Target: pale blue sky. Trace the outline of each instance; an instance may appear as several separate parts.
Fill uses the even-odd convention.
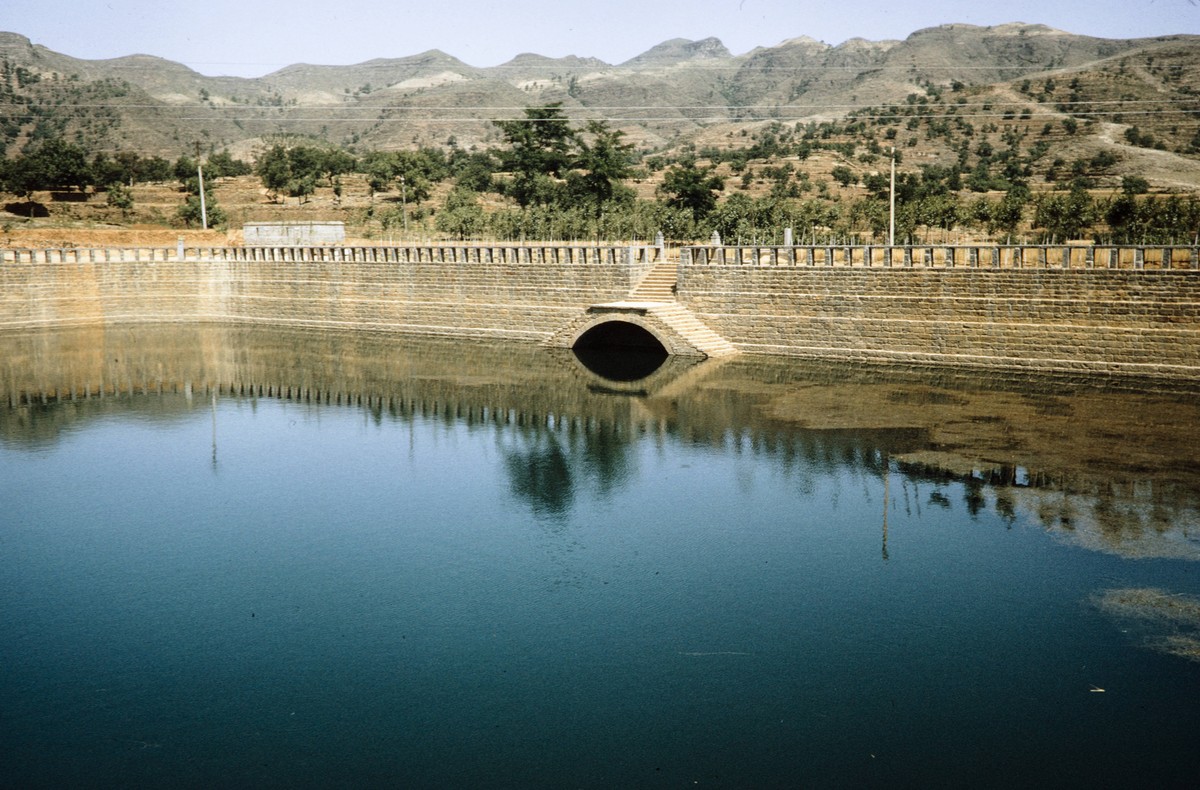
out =
[[[1110,38],[1144,37],[1177,33],[1200,33],[1200,0],[1010,0],[986,4],[973,0],[926,0],[917,3],[880,0],[616,0],[573,2],[569,0],[422,0],[191,0],[2,0],[0,30],[19,33],[54,50],[80,58],[100,59],[144,52],[182,62],[203,73],[259,76],[291,63],[348,64],[378,58],[402,57],[437,48],[475,66],[498,65],[525,51],[555,57],[579,54],[618,64],[667,39],[719,37],[735,55],[805,34],[834,45],[854,36],[874,40],[905,37],[915,30],[950,22],[990,25],[1016,21],[1044,24],[1070,32]]]

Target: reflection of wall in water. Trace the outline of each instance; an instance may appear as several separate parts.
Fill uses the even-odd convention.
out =
[[[0,367],[1,438],[12,445],[52,441],[58,430],[128,408],[169,420],[206,407],[211,391],[223,397],[269,397],[363,407],[380,419],[439,418],[453,423],[510,425],[505,453],[515,483],[534,509],[551,515],[570,504],[561,494],[584,482],[602,489],[619,488],[634,437],[649,434],[773,457],[797,474],[828,474],[844,468],[868,480],[898,473],[913,489],[893,486],[892,497],[911,494],[923,503],[1017,514],[1082,544],[1133,554],[1200,557],[1185,532],[1196,533],[1200,508],[1200,474],[1193,451],[1200,443],[1200,400],[1191,393],[1120,392],[1062,379],[1033,381],[956,374],[939,377],[893,369],[835,369],[777,359],[742,357],[667,369],[638,384],[632,397],[598,383],[569,353],[522,345],[449,342],[352,333],[311,333],[250,328],[176,326],[160,328],[82,329],[11,334]],[[162,397],[130,397],[129,393],[166,394]]]

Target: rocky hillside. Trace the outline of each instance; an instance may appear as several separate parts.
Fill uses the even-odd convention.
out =
[[[1182,35],[1151,39],[1107,40],[1071,34],[1037,25],[1013,24],[994,27],[949,25],[918,31],[903,41],[870,42],[856,38],[834,47],[803,36],[734,57],[718,39],[667,41],[620,65],[573,57],[553,59],[527,53],[497,67],[476,68],[437,50],[401,58],[373,60],[351,66],[294,65],[257,79],[204,76],[176,63],[140,54],[108,60],[81,60],[35,45],[18,33],[0,33],[0,144],[11,154],[39,135],[60,133],[93,150],[131,149],[172,158],[201,146],[249,158],[272,134],[304,135],[362,149],[397,149],[419,145],[493,145],[498,139],[490,120],[518,116],[522,107],[559,101],[574,120],[608,119],[644,151],[657,151],[703,139],[728,139],[730,132],[771,122],[790,124],[843,117],[852,110],[898,104],[936,88],[974,89],[988,100],[963,109],[981,117],[1008,111],[1042,121],[1073,117],[1093,121],[1089,135],[1119,134],[1131,123],[1150,132],[1167,152],[1188,152],[1200,120],[1200,36]],[[1048,83],[1075,86],[1068,92],[1037,93]]]

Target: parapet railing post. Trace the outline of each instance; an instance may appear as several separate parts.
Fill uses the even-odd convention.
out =
[[[1140,270],[1144,269],[1145,248],[1139,246],[1134,248],[1134,267],[1136,270]]]

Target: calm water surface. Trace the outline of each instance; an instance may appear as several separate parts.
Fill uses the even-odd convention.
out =
[[[599,378],[570,355],[540,349],[240,329],[178,327],[7,335],[0,376],[0,785],[14,787],[444,787],[1190,786],[1200,772],[1200,515],[1200,401],[1194,392],[1144,391],[1121,382],[1024,381],[858,369],[834,370],[769,358],[668,365],[639,382]]]

